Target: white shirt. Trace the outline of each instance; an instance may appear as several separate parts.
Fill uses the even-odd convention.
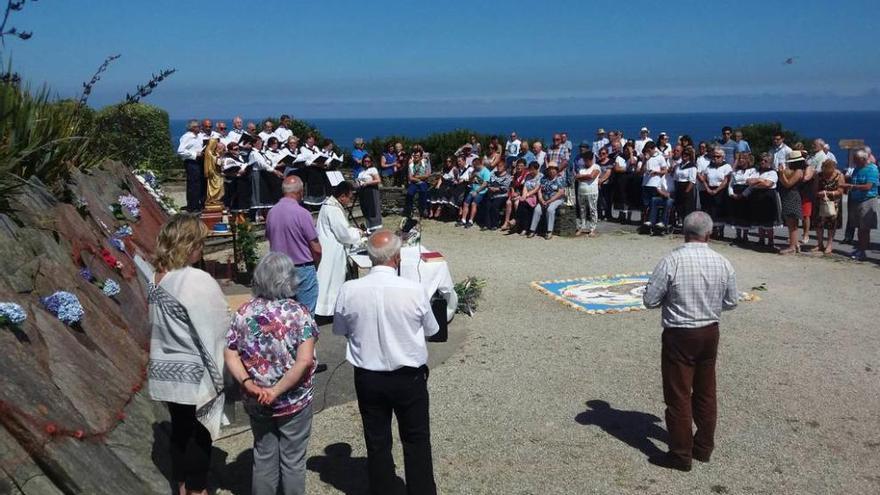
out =
[[[224,144],[228,144],[230,142],[234,142],[238,143],[245,132],[244,129],[239,129],[233,128],[227,133],[226,140]]]
[[[771,189],[775,189],[778,179],[778,174],[776,170],[768,170],[760,173],[758,176],[759,179],[771,181],[772,185]]]
[[[177,151],[178,156],[179,156],[185,160],[196,160],[202,148],[202,141],[197,134],[190,131],[188,131],[182,135],[179,141],[179,145]]]
[[[261,131],[258,135],[261,139],[263,142],[264,147],[267,147],[269,138],[273,137],[275,136],[274,132],[270,133],[265,131]]]
[[[577,182],[578,193],[583,194],[598,194],[598,179],[601,174],[597,174],[596,177],[591,180],[581,180]],[[594,163],[590,167],[584,168],[580,168],[577,173],[578,176],[585,176],[593,173],[594,172],[600,172],[600,167]]]
[[[649,137],[648,137],[644,139],[639,139],[635,141],[635,150],[637,154],[641,155],[643,151],[643,149],[647,142],[651,142],[653,140]]]
[[[709,166],[712,160],[704,155],[700,155],[696,160],[696,166],[698,174],[703,173]]]
[[[361,184],[373,181],[379,178],[379,173],[376,167],[370,167],[366,169],[361,171],[355,179]]]
[[[288,139],[293,135],[293,132],[289,129],[285,127],[279,127],[274,131],[273,135],[278,139],[280,144],[286,144]]]
[[[252,166],[252,170],[258,171],[263,170],[270,171],[274,171],[274,168],[269,158],[261,151],[257,150],[253,150],[249,155],[249,160],[248,165]]]
[[[773,156],[773,163],[776,168],[780,165],[785,166],[785,162],[788,158],[788,154],[793,150],[789,147],[783,143],[780,147],[771,149]]]
[[[696,183],[697,169],[695,166],[693,166],[686,168],[681,168],[680,166],[675,168],[674,177],[675,182],[685,182]]]
[[[643,182],[643,186],[652,187],[659,187],[663,181],[663,176],[655,175],[651,175],[651,172],[660,172],[668,166],[665,158],[659,151],[655,151],[655,153],[646,161]]]
[[[340,289],[336,303],[332,333],[346,336],[348,340],[346,358],[353,366],[374,371],[393,371],[403,367],[420,367],[427,363],[428,354],[425,338],[434,334],[440,329],[424,290],[418,283],[398,276],[393,268],[385,266],[374,266],[366,277],[345,282]]]
[[[519,154],[521,144],[521,140],[517,139],[513,141],[508,140],[505,145],[506,155],[509,156],[515,156]]]
[[[734,185],[745,185],[749,179],[758,178],[759,175],[757,170],[753,168],[749,168],[745,169],[737,169],[732,172],[731,179],[728,185],[728,195],[734,195]]]
[[[608,138],[602,138],[592,143],[592,151],[594,155],[598,155],[599,151],[604,147],[610,143],[608,142],[610,142]]]
[[[706,181],[710,187],[718,187],[728,175],[732,173],[732,168],[729,164],[725,163],[718,167],[708,167],[703,173],[706,177]]]
[[[547,153],[543,150],[542,149],[539,153],[535,154],[535,160],[538,164],[539,165],[539,169],[543,169],[545,164],[546,160]]]

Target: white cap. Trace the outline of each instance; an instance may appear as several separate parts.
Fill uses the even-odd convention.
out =
[[[648,133],[650,132],[648,128],[646,127],[642,127],[640,130],[640,132],[648,132]]]

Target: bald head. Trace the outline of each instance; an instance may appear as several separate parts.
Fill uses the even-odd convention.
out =
[[[292,175],[285,178],[282,183],[282,192],[284,196],[299,200],[303,194],[303,184],[301,179],[294,175]]]
[[[374,266],[382,265],[396,267],[399,263],[399,255],[402,242],[399,236],[387,229],[380,229],[373,233],[369,238],[367,244],[367,249],[370,260]]]

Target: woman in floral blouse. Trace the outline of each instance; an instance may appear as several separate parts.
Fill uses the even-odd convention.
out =
[[[547,221],[545,238],[548,240],[552,239],[554,227],[556,211],[565,202],[565,186],[566,182],[564,176],[558,174],[558,165],[554,160],[548,163],[546,171],[547,175],[541,179],[541,186],[538,192],[538,202],[534,210],[531,223],[530,232],[527,237],[534,237],[542,216],[546,211],[546,217]]]
[[[250,416],[254,440],[254,461],[252,491],[254,495],[275,494],[280,480],[285,493],[305,493],[306,449],[311,429],[313,391],[312,378],[316,368],[315,345],[318,335],[318,328],[307,308],[293,299],[297,289],[295,265],[286,254],[274,252],[264,257],[255,269],[253,279],[253,299],[238,309],[227,334],[226,363],[232,375],[241,385],[245,393],[245,407]]]

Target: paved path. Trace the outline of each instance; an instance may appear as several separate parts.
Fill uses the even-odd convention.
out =
[[[880,270],[874,263],[856,263],[840,257],[779,256],[713,243],[736,266],[741,291],[765,283],[762,301],[743,305],[723,319],[719,364],[719,406],[718,447],[712,462],[686,474],[658,469],[647,462],[648,455],[666,449],[659,370],[659,312],[590,316],[570,310],[529,288],[530,281],[650,270],[659,258],[682,242],[677,238],[639,236],[629,232],[606,233],[597,239],[525,239],[430,222],[424,232],[424,243],[445,253],[457,281],[471,274],[487,279],[490,286],[479,312],[472,318],[457,316],[451,331],[465,337],[460,349],[432,371],[430,382],[435,469],[441,494],[716,493],[879,493],[880,489],[880,339],[877,329]],[[308,461],[308,493],[365,493],[365,455],[357,403],[347,402],[328,408],[315,417]],[[251,439],[248,432],[217,442],[215,480],[224,493],[248,494]],[[394,454],[402,477],[402,455],[397,443]]]

